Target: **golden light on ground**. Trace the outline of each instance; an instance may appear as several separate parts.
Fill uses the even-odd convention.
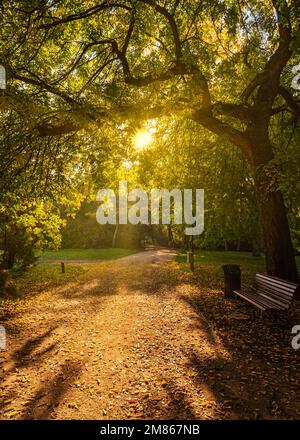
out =
[[[136,150],[139,151],[140,151],[146,148],[152,141],[152,137],[151,133],[145,130],[138,130],[133,137],[133,144]]]

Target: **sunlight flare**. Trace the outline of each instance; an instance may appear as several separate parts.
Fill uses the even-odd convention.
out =
[[[137,151],[141,151],[148,147],[150,143],[151,143],[153,139],[151,133],[145,130],[138,130],[133,137],[133,144],[135,148]]]

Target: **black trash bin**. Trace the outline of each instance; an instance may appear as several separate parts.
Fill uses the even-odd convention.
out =
[[[237,290],[241,288],[241,273],[240,266],[238,265],[232,264],[228,264],[222,266],[224,273],[224,297],[230,299],[235,298],[234,290]]]

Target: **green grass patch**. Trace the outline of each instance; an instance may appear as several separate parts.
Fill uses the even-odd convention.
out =
[[[34,266],[30,267],[26,272],[20,274],[20,275],[16,272],[12,273],[12,277],[16,279],[22,279],[24,282],[29,281],[33,282],[46,281],[56,281],[70,279],[76,276],[85,272],[81,266],[77,265],[76,266],[68,265],[65,266],[66,273],[63,275],[60,264],[41,264]]]
[[[9,279],[20,291],[22,295],[42,290],[51,287],[64,284],[69,281],[76,280],[81,275],[85,273],[86,269],[78,265],[66,265],[66,273],[62,273],[60,264],[54,264],[39,264],[31,267],[25,272],[20,272],[16,270],[11,271]]]
[[[206,251],[196,250],[195,253],[195,262],[203,264],[241,264],[242,262],[247,264],[256,265],[263,267],[264,265],[264,256],[256,257],[252,257],[251,253],[243,252],[236,252],[212,251]],[[186,253],[182,253],[177,256],[177,262],[186,262]]]
[[[253,257],[251,253],[243,252],[205,251],[197,250],[194,255],[195,267],[195,276],[200,280],[202,285],[205,286],[215,288],[222,288],[224,276],[222,265],[227,264],[237,264],[241,266],[242,285],[247,285],[251,284],[257,272],[266,272],[264,256],[257,257]],[[187,261],[186,253],[182,253],[177,256],[176,261],[182,264],[185,270],[190,270]],[[297,265],[300,272],[300,257],[296,257]]]
[[[62,249],[55,251],[46,251],[41,254],[41,262],[43,259],[50,260],[91,260],[100,261],[111,260],[121,258],[142,251],[139,249],[111,248],[106,248],[104,249]]]

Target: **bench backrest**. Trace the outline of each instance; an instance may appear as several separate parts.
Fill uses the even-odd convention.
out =
[[[277,304],[284,308],[288,308],[293,300],[294,294],[299,287],[299,285],[276,277],[270,276],[266,274],[258,273],[255,278],[257,290],[259,294],[271,300]]]

